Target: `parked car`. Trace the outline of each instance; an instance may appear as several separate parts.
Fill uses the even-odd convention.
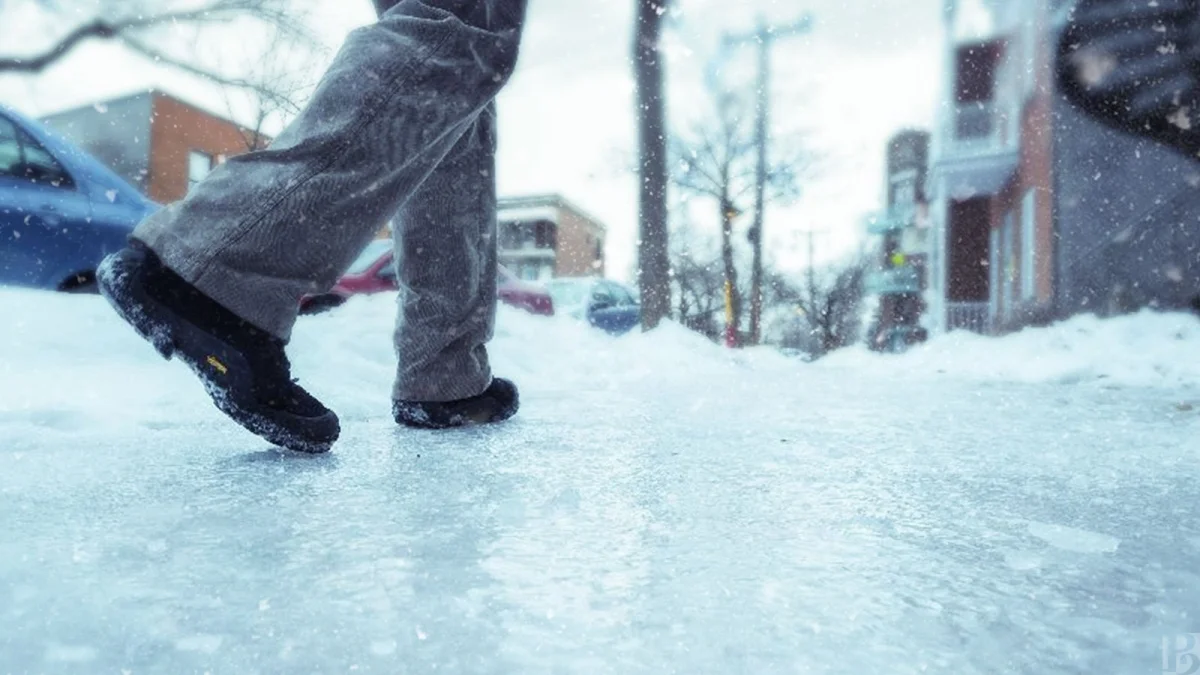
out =
[[[124,246],[131,230],[144,218],[159,207],[86,152],[41,124],[0,104],[0,284],[75,292],[95,292],[95,270],[104,256]]]
[[[351,296],[399,290],[393,263],[393,246],[391,240],[376,240],[369,244],[328,293],[304,297],[301,301],[300,314],[315,314],[340,306]],[[537,315],[553,315],[554,305],[550,295],[542,288],[519,280],[501,265],[498,270],[498,297],[502,302]]]
[[[545,285],[560,313],[582,320],[613,335],[620,335],[628,332],[640,324],[641,316],[640,304],[631,290],[620,283],[600,278],[558,278],[547,281]]]

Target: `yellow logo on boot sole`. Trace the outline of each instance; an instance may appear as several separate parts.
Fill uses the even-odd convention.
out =
[[[217,370],[220,374],[224,375],[228,373],[228,368],[222,363],[214,356],[211,355],[207,357],[207,363]]]

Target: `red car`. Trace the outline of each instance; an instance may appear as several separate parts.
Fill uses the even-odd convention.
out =
[[[349,296],[398,290],[393,261],[393,246],[391,240],[376,240],[369,244],[347,271],[327,293],[302,297],[300,307],[300,314],[316,314],[341,305]],[[519,280],[501,265],[498,269],[498,298],[502,302],[538,315],[554,315],[553,302],[548,292],[540,287]]]

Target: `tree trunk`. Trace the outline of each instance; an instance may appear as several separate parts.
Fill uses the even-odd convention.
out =
[[[668,253],[667,212],[667,191],[668,179],[664,76],[660,45],[663,20],[669,0],[637,0],[635,39],[633,49],[636,81],[639,142],[639,212],[640,238],[638,255],[643,329],[654,329],[670,313],[670,269]]]
[[[732,321],[734,335],[738,336],[738,344],[741,344],[740,336],[742,312],[742,304],[739,289],[734,255],[733,240],[733,230],[736,213],[728,198],[722,198],[721,203],[722,243],[722,259],[724,271],[724,278],[727,288],[731,289],[730,298]]]

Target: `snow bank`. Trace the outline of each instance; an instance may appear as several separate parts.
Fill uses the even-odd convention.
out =
[[[115,315],[101,298],[0,288],[0,312],[6,317],[0,344],[0,441],[17,427],[53,434],[95,433],[104,429],[155,428],[202,423],[225,424],[188,371],[179,363],[166,364]],[[615,338],[569,319],[538,317],[501,305],[491,354],[495,372],[516,379],[524,395],[547,396],[582,390],[609,390],[649,381],[740,377],[747,365],[731,353],[672,323],[650,334],[637,333]],[[335,312],[299,319],[289,351],[295,377],[348,421],[390,415],[390,395],[396,360],[392,346],[395,293],[353,299]]]
[[[689,409],[733,398],[758,396],[770,377],[783,384],[802,383],[811,368],[849,369],[853,377],[946,376],[1017,382],[1107,382],[1139,386],[1194,387],[1200,380],[1200,322],[1188,315],[1144,313],[1107,321],[1084,316],[1045,329],[1032,329],[998,339],[960,333],[940,337],[903,355],[880,355],[861,348],[847,349],[808,366],[768,348],[728,351],[671,322],[650,333],[612,337],[570,319],[537,317],[502,306],[491,351],[495,373],[515,378],[527,398],[554,397],[591,392],[633,392],[656,386],[688,398],[678,404]],[[106,430],[155,429],[201,424],[224,429],[225,422],[187,370],[177,363],[167,365],[98,298],[0,288],[0,312],[5,318],[0,340],[0,441],[30,432],[87,436]],[[299,320],[289,352],[301,382],[349,421],[389,416],[395,357],[391,345],[395,295],[387,294],[354,299],[336,311]]]
[[[1103,320],[1093,315],[1081,315],[1045,328],[1030,328],[1003,337],[987,337],[963,331],[937,336],[925,344],[899,355],[873,353],[861,346],[843,350],[818,361],[819,367],[865,369],[889,375],[947,375],[977,379],[1037,383],[1098,382],[1130,386],[1193,387],[1200,385],[1200,320],[1189,314],[1146,311]]]

